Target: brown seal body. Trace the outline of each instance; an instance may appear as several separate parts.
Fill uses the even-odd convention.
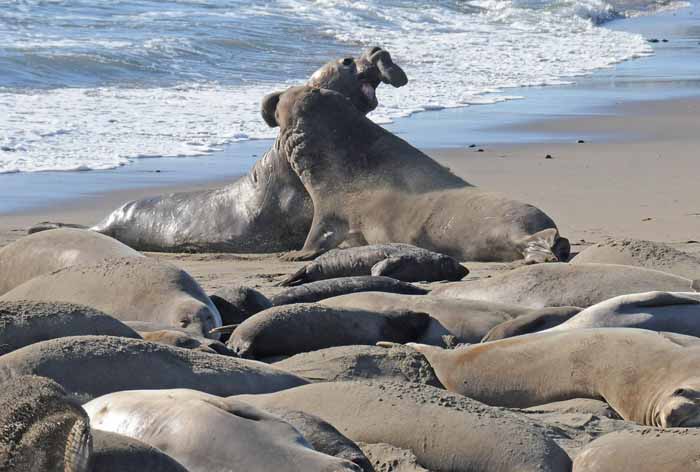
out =
[[[449,350],[425,345],[410,344],[427,358],[441,382],[447,389],[491,405],[520,408],[576,398],[604,399],[623,419],[646,425],[665,427],[700,426],[700,338],[628,328],[598,328],[532,334]]]

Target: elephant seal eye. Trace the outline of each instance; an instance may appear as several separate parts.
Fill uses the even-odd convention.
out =
[[[685,389],[683,388],[679,388],[675,390],[673,394],[675,396],[685,396],[687,393]]]
[[[345,66],[349,66],[353,64],[354,60],[353,58],[344,58],[342,61],[342,65]]]

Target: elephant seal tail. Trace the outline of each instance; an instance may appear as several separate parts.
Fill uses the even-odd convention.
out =
[[[64,228],[85,229],[89,229],[89,227],[83,225],[67,223],[57,222],[47,222],[41,222],[34,225],[27,229],[27,234],[31,235],[32,234],[48,230],[55,229]]]

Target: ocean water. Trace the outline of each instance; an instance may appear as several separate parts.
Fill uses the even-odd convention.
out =
[[[276,131],[267,127],[259,116],[259,103],[264,94],[303,82],[316,68],[330,59],[359,54],[367,46],[382,45],[409,74],[410,84],[400,90],[382,86],[378,92],[381,106],[370,116],[380,124],[418,112],[519,98],[508,94],[508,88],[565,83],[575,77],[653,52],[642,36],[605,28],[606,21],[676,7],[668,0],[470,0],[279,0],[259,1],[225,0],[0,0],[0,173],[57,170],[67,171],[115,168],[139,158],[205,155],[235,141],[275,137]]]

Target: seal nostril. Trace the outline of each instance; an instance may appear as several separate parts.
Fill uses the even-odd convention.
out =
[[[354,63],[354,59],[350,57],[346,58],[345,57],[342,61],[342,65],[347,66],[349,66],[353,64]]]

